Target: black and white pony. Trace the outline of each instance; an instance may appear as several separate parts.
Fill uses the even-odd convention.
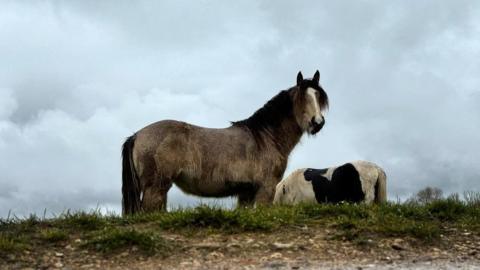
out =
[[[313,169],[309,168],[299,169],[295,171],[277,184],[274,199],[274,204],[294,204],[306,202],[328,203],[349,202],[355,203],[359,202],[372,203],[372,202],[379,203],[386,201],[386,175],[383,169],[374,163],[365,161],[355,161],[339,166],[322,169]]]

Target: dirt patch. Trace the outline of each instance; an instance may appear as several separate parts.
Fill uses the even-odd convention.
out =
[[[336,231],[319,224],[313,225],[298,227],[291,226],[267,233],[249,232],[232,234],[204,229],[175,232],[167,230],[158,232],[171,246],[167,253],[146,254],[134,245],[126,249],[105,253],[84,247],[82,238],[77,238],[72,241],[58,242],[40,249],[24,251],[19,254],[9,254],[0,259],[1,269],[210,269],[317,269],[321,268],[362,269],[437,269],[464,268],[477,269],[480,265],[480,237],[477,233],[464,230],[446,228],[447,234],[441,234],[440,239],[432,242],[426,242],[411,238],[381,238],[374,235],[350,241]]]

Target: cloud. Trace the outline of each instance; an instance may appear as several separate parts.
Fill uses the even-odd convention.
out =
[[[12,95],[12,90],[10,89],[9,89],[4,88],[0,89],[0,120],[7,119],[9,119],[13,113],[18,107],[18,105],[15,99]]]
[[[293,152],[286,174],[299,167],[326,167],[357,159],[367,159],[378,163],[387,170],[390,196],[403,198],[427,185],[440,187],[447,193],[478,189],[479,169],[480,97],[480,62],[472,60],[480,58],[480,34],[478,4],[468,1],[439,5],[433,1],[407,3],[396,1],[380,4],[367,1],[355,2],[249,2],[233,4],[167,1],[156,3],[141,1],[132,6],[128,1],[20,2],[6,2],[0,11],[0,36],[0,178],[0,216],[6,216],[9,210],[21,215],[46,211],[57,213],[67,209],[90,209],[99,206],[119,211],[120,207],[120,146],[125,138],[149,123],[163,119],[176,119],[210,127],[226,127],[229,121],[246,118],[279,91],[293,85],[299,69],[308,77],[318,68],[321,72],[321,82],[332,100],[325,128],[316,137],[306,136]],[[197,198],[187,196],[175,189],[170,192],[171,206],[198,204]],[[205,202],[232,205],[232,201],[205,200]]]

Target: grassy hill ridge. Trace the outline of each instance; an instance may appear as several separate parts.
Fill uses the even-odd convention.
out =
[[[212,235],[221,235],[229,239],[244,234],[252,236],[259,235],[276,237],[280,234],[299,236],[312,230],[325,232],[329,241],[346,242],[359,248],[368,247],[370,243],[384,239],[406,238],[418,245],[437,245],[443,241],[442,237],[467,232],[475,236],[480,235],[480,201],[465,201],[452,197],[424,204],[412,203],[389,203],[381,205],[345,204],[333,205],[305,204],[294,206],[276,206],[227,210],[213,207],[201,206],[189,209],[180,209],[166,213],[147,213],[124,217],[112,215],[102,215],[97,212],[86,213],[82,212],[73,213],[67,212],[56,218],[50,219],[42,219],[35,216],[22,220],[16,219],[0,220],[0,265],[38,265],[47,259],[37,259],[47,256],[56,256],[66,262],[65,254],[94,254],[100,258],[116,258],[126,252],[142,258],[155,257],[161,260],[183,252],[187,247],[180,241],[175,240],[178,234],[183,239],[191,239],[190,246]]]

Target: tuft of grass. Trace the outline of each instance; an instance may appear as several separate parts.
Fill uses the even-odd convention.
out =
[[[351,241],[358,241],[358,239],[365,239],[375,235],[381,237],[402,237],[409,236],[424,241],[431,241],[437,239],[441,233],[441,229],[438,222],[434,220],[429,221],[410,219],[398,215],[388,214],[385,215],[372,212],[369,218],[365,218],[361,219],[347,216],[339,216],[329,225],[337,229],[337,235],[333,238],[340,239],[345,239]]]
[[[273,213],[267,213],[266,209],[262,208],[252,209],[244,209],[228,210],[217,208],[212,208],[205,206],[200,206],[193,209],[178,210],[173,212],[165,213],[162,215],[158,216],[155,222],[163,229],[175,229],[188,228],[186,229],[203,228],[219,229],[221,230],[234,232],[243,231],[268,231],[276,228],[278,223],[282,223],[281,218],[282,220],[283,215],[274,215]],[[275,212],[279,214],[279,210]]]
[[[384,236],[395,237],[410,236],[420,240],[429,241],[435,240],[440,236],[441,230],[438,222],[419,221],[413,220],[392,218],[385,221],[385,223],[378,223],[371,229],[366,230],[377,233]]]
[[[91,239],[86,242],[84,246],[95,249],[95,250],[106,253],[120,250],[130,248],[134,246],[143,252],[150,254],[157,252],[165,253],[170,250],[171,247],[167,241],[153,233],[141,232],[134,229],[126,229],[112,228],[114,229],[103,230],[99,232]]]
[[[40,239],[47,242],[54,243],[67,240],[68,239],[68,235],[65,231],[58,229],[54,229],[46,229],[40,232]]]
[[[347,216],[353,218],[359,218],[361,219],[370,217],[370,208],[372,207],[365,204],[359,204],[341,203],[339,204],[300,204],[296,206],[301,215],[306,219],[321,219],[342,216]]]
[[[5,255],[23,250],[29,246],[25,243],[25,239],[19,236],[13,236],[8,234],[0,233],[0,256]]]
[[[469,191],[465,191],[463,195],[464,197],[464,199],[467,205],[472,206],[480,207],[480,192]]]
[[[89,231],[98,230],[103,228],[108,225],[107,218],[103,216],[98,212],[94,211],[89,213],[83,212],[72,213],[68,211],[60,216],[59,218],[52,220],[53,225],[56,226],[69,229],[76,229],[80,230]]]
[[[441,221],[454,221],[458,219],[466,214],[468,210],[468,206],[462,201],[457,198],[453,197],[454,198],[449,198],[445,200],[438,200],[431,203],[426,206],[428,211],[436,218]]]
[[[36,216],[35,215],[31,215],[27,218],[23,219],[16,217],[5,220],[0,219],[0,233],[3,232],[7,232],[17,234],[32,233],[36,231],[41,223],[42,223],[40,219]]]

